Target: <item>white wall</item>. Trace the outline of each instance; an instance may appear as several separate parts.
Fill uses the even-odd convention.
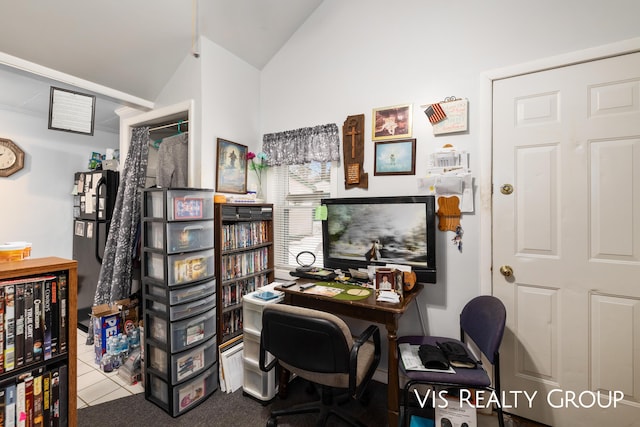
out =
[[[203,118],[202,119],[202,168],[203,186],[210,188],[215,188],[215,167],[217,159],[217,138],[221,138],[248,146],[249,151],[255,151],[261,144],[261,137],[259,133],[259,81],[260,71],[233,55],[208,39],[202,37],[201,41]]]
[[[259,70],[250,65],[204,37],[200,41],[201,53],[199,58],[188,55],[156,101],[156,107],[164,106],[191,98],[195,100],[195,114],[198,125],[189,127],[195,134],[195,145],[196,167],[200,169],[201,182],[197,185],[203,188],[215,188],[215,174],[217,138],[223,138],[249,147],[250,151],[256,151],[262,142],[259,132]]]
[[[480,75],[486,71],[640,36],[637,18],[640,13],[640,3],[632,0],[619,0],[606,3],[580,0],[522,2],[505,0],[442,2],[415,0],[392,2],[377,0],[324,0],[317,10],[261,72],[261,112],[262,134],[334,122],[341,127],[347,116],[364,113],[367,134],[371,131],[371,112],[373,108],[408,103],[414,105],[413,134],[417,141],[416,176],[424,176],[428,155],[447,142],[469,152],[472,171],[478,180],[480,110],[492,107],[480,104]],[[437,232],[438,283],[427,287],[418,300],[424,316],[427,333],[458,335],[458,315],[464,303],[479,293],[479,251],[480,219],[476,202],[476,213],[462,215],[464,233],[462,254],[451,242],[453,232]],[[469,132],[433,137],[430,125],[419,107],[453,95],[469,99]],[[369,190],[346,190],[340,185],[339,197],[357,197],[419,194],[414,176],[378,177],[373,175],[373,144],[368,137],[365,141],[365,171],[369,173]],[[400,323],[400,335],[421,332],[417,313],[412,308]],[[341,169],[338,174],[340,181],[344,175]]]
[[[96,130],[92,136],[49,130],[47,116],[36,116],[5,109],[0,105],[0,122],[2,126],[0,137],[10,139],[25,152],[25,168],[8,178],[0,178],[0,242],[11,241],[27,241],[33,244],[32,257],[57,256],[70,259],[72,255],[73,198],[71,194],[75,172],[87,170],[88,162],[93,151],[104,153],[106,148],[118,148],[118,135]]]

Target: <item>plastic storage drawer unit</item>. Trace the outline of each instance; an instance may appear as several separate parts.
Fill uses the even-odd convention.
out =
[[[183,222],[173,222],[169,223],[161,222],[145,222],[145,247],[162,250],[169,254],[190,251],[206,249],[214,246],[213,239],[214,234],[213,229],[213,221],[209,220],[197,221],[187,223]]]
[[[187,287],[183,287],[169,288],[165,286],[151,282],[145,283],[145,288],[147,295],[152,297],[156,300],[163,303],[172,305],[177,304],[184,303],[204,298],[214,293],[216,289],[216,280],[214,279],[203,283],[190,285]]]
[[[163,379],[172,384],[176,384],[193,377],[211,366],[217,361],[216,340],[213,338],[208,341],[198,346],[186,351],[171,355],[169,360],[165,349],[150,345],[148,357],[149,359],[149,368],[158,372]],[[167,378],[169,372],[171,377]]]
[[[215,364],[202,374],[193,379],[176,386],[170,387],[168,383],[156,376],[148,373],[150,392],[150,397],[158,401],[160,407],[164,409],[171,415],[175,417],[196,406],[217,389],[217,379],[216,381],[217,364]]]
[[[151,312],[146,312],[147,324],[144,325],[148,330],[149,337],[161,344],[167,344],[167,334],[169,334],[171,341],[171,349],[172,353],[178,352],[194,346],[216,335],[216,325],[215,310],[212,310],[207,313],[175,322],[171,322],[167,319],[155,315]]]
[[[185,189],[149,189],[145,190],[145,197],[143,205],[143,214],[145,218],[153,218],[162,219],[170,221],[190,221],[202,219],[212,219],[214,214],[213,203],[213,190],[195,189],[183,188]]]
[[[214,249],[204,251],[184,253],[172,255],[167,255],[144,251],[146,270],[146,275],[150,278],[166,282],[168,286],[184,284],[213,277],[215,273],[214,268]]]

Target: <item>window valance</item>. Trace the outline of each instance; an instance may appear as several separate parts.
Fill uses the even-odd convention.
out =
[[[266,134],[263,137],[263,150],[269,159],[267,161],[270,166],[304,164],[313,161],[325,162],[330,161],[336,161],[340,159],[340,141],[338,132],[338,128],[336,124],[326,124],[312,127],[303,128],[276,133]]]

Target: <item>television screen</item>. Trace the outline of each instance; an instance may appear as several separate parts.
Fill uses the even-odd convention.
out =
[[[435,196],[399,196],[397,197],[350,198],[339,198],[323,199],[321,203],[327,207],[327,216],[323,223],[323,255],[325,268],[347,270],[351,268],[365,268],[371,265],[399,264],[411,266],[412,270],[416,273],[418,282],[435,283],[436,279],[435,248]]]

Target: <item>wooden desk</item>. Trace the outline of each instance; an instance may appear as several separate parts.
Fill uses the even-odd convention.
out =
[[[289,288],[276,287],[275,289],[285,292],[284,303],[299,306],[310,308],[385,325],[387,330],[388,350],[388,422],[390,427],[398,427],[399,419],[399,381],[397,340],[398,320],[405,312],[411,303],[423,289],[422,285],[416,284],[413,290],[405,294],[403,301],[399,304],[393,304],[376,301],[374,293],[366,299],[355,301],[345,301],[332,298],[305,293],[299,290],[299,283]]]

